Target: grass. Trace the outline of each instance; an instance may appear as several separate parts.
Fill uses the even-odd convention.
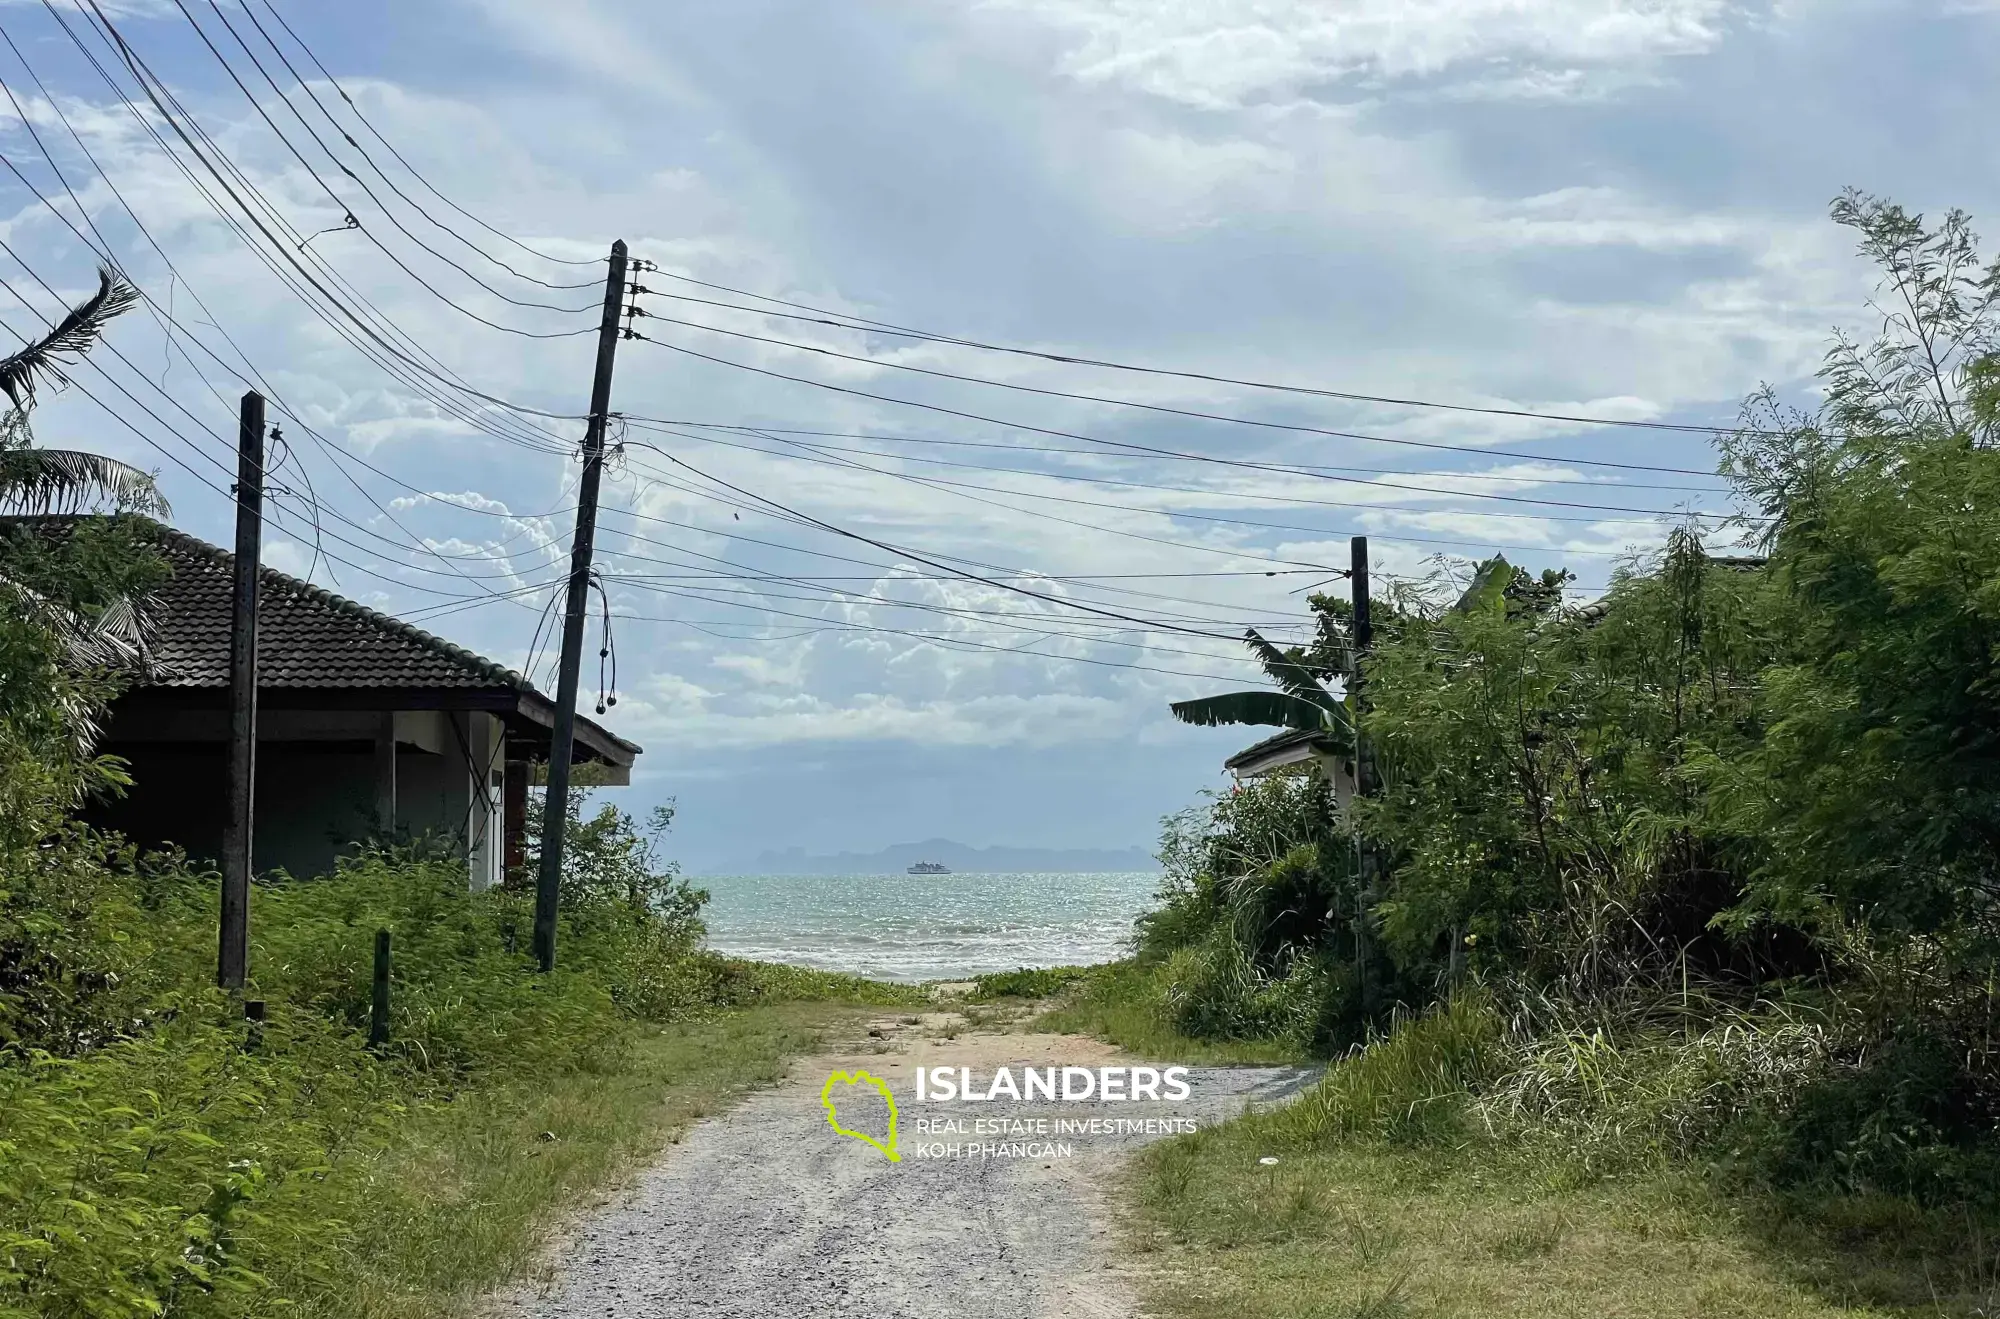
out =
[[[1032,1022],[1033,1030],[1097,1036],[1141,1056],[1189,1064],[1216,1065],[1278,1064],[1302,1061],[1295,1045],[1278,1040],[1204,1040],[1188,1036],[1175,1029],[1165,1003],[1157,968],[1124,961],[1088,969],[1059,992],[1053,1007]]]
[[[337,1271],[351,1284],[333,1292],[318,1291],[287,1312],[312,1319],[441,1319],[467,1313],[478,1295],[536,1268],[543,1247],[568,1215],[695,1122],[728,1106],[744,1090],[778,1080],[791,1058],[819,1047],[829,1035],[849,1033],[869,1013],[852,1005],[791,1002],[737,1009],[694,1023],[648,1028],[615,1071],[528,1080],[485,1089],[431,1110],[414,1112],[397,1142],[374,1157],[375,1209],[343,1248]]]
[[[975,1003],[1004,999],[1041,999],[1048,998],[1090,976],[1093,968],[1073,965],[1042,968],[1023,968],[1012,971],[986,974],[976,977],[969,999]]]
[[[1858,1319],[1862,1316],[1989,1319],[2000,1312],[2000,1224],[1966,1209],[1929,1209],[1886,1195],[1775,1193],[1707,1164],[1675,1131],[1697,1129],[1690,1098],[1715,1111],[1729,1095],[1718,1083],[1713,1033],[1616,1044],[1596,1036],[1587,1080],[1579,1083],[1548,1045],[1505,1051],[1492,1009],[1467,994],[1336,1064],[1300,1101],[1150,1148],[1133,1171],[1131,1241],[1153,1257],[1158,1311],[1167,1316],[1233,1315],[1236,1319],[1519,1319],[1569,1316],[1586,1319]],[[1791,1025],[1774,1019],[1729,1061],[1728,1075],[1755,1080],[1791,1055]],[[1553,1099],[1522,1116],[1501,1103],[1524,1086]]]
[[[1135,1243],[1154,1263],[1154,1305],[1165,1316],[1233,1315],[1238,1319],[1472,1318],[1495,1319],[1859,1319],[1863,1316],[1991,1316],[2000,1304],[2000,1246],[1959,1217],[1888,1200],[1823,1201],[1814,1206],[1729,1197],[1693,1173],[1668,1171],[1578,1186],[1489,1148],[1411,1151],[1370,1139],[1306,1149],[1285,1143],[1278,1128],[1253,1118],[1154,1148],[1137,1169]]]
[[[874,980],[863,977],[784,964],[715,958],[717,993],[723,1000],[739,1005],[764,1002],[806,1001],[892,1007],[918,1007],[932,1001],[928,986]]]
[[[548,1233],[594,1189],[748,1087],[775,1080],[786,1061],[854,1020],[922,999],[922,991],[793,968],[721,960],[696,948],[690,920],[614,898],[582,899],[564,911],[559,968],[542,975],[516,949],[528,913],[520,893],[467,893],[461,866],[370,854],[317,881],[258,886],[251,966],[265,1014],[250,1026],[241,1004],[207,984],[204,949],[213,949],[213,876],[171,862],[131,866],[81,838],[23,860],[1,856],[0,967],[14,966],[0,1009],[0,1319],[258,1319],[277,1312],[319,1319],[444,1319],[533,1261]],[[393,929],[396,953],[386,1046],[366,1045],[373,934]]]

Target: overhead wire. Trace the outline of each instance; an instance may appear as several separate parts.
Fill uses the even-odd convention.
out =
[[[737,444],[707,436],[682,435],[689,438],[756,453],[868,473],[926,487],[950,491],[970,501],[1103,534],[1225,554],[1240,551],[1149,536],[1139,532],[1071,519],[987,497],[1002,493],[1028,499],[1098,509],[1145,513],[1170,520],[1175,518],[1259,529],[1298,532],[1324,538],[1341,538],[1363,533],[1328,528],[1177,510],[1136,509],[1128,505],[1027,491],[997,491],[989,486],[885,470],[849,460],[840,461]],[[1627,552],[1543,545],[1537,546],[1407,535],[1398,532],[1370,533],[1383,540],[1424,545],[1594,557],[1616,557]],[[1426,511],[1384,505],[1373,511],[1400,516],[1434,516],[1450,510]]]
[[[110,241],[97,227],[94,220],[82,206],[75,193],[69,184],[61,169],[47,149],[46,144],[42,142],[38,134],[30,126],[30,131],[46,162],[61,184],[65,192],[78,207],[80,217],[84,219],[103,246],[95,249],[102,260],[115,265],[117,264],[115,254],[111,249]],[[43,194],[34,185],[12,162],[3,155],[0,155],[0,164],[4,164],[9,171],[52,213],[64,222],[86,246],[94,247],[89,238],[85,237],[81,232],[76,230],[74,225],[69,223],[66,217],[62,216],[61,211]],[[187,409],[167,391],[162,387],[157,390],[160,394],[192,420],[203,426],[209,433],[220,441],[226,444],[226,439]],[[322,504],[315,493],[311,497],[313,509],[312,515],[315,531],[315,552],[317,556],[324,548],[320,543],[323,535],[323,531],[318,522],[318,512]],[[40,283],[44,289],[54,295],[54,291],[49,284],[12,250],[8,249],[9,255]],[[208,349],[206,344],[201,342],[198,336],[189,334],[185,336],[200,346],[224,369],[243,378],[228,363]],[[26,119],[25,112],[20,109],[18,101],[14,98],[11,88],[6,88],[4,83],[0,83],[0,90],[4,90],[11,104],[15,105],[17,113],[21,113],[25,123]],[[300,424],[315,441],[324,449],[327,443],[311,428],[300,421]],[[131,363],[114,345],[107,345],[108,350],[137,371],[136,364]],[[311,476],[301,464],[299,469],[301,478],[307,485],[309,493],[311,492]],[[153,309],[156,319],[159,315],[159,309],[153,299],[140,290],[149,307]],[[420,538],[411,537],[417,542],[418,548],[429,550],[435,557],[444,558],[432,548],[425,545]],[[343,516],[343,520],[372,535],[378,534],[356,522]],[[199,295],[192,285],[188,285],[190,294],[196,298],[197,305],[207,312],[206,306],[200,302]],[[377,504],[377,511],[388,517],[390,521],[396,522],[394,516]],[[135,223],[143,230],[143,224],[127,205],[128,214],[132,215]],[[40,81],[33,69],[23,61],[24,67],[28,68],[31,77],[35,78],[39,87]],[[7,43],[19,57],[19,51],[9,36]],[[263,381],[260,374],[258,383],[269,393],[268,383]],[[244,360],[246,365],[256,374],[254,366],[246,356]],[[367,492],[356,483],[357,490],[367,499]],[[152,383],[150,377],[143,372],[138,372],[142,377],[146,379],[149,385]],[[226,407],[226,403],[217,392],[216,396],[219,403]],[[86,157],[92,161],[93,166],[97,166],[94,156],[89,156],[86,150]],[[117,194],[114,186],[114,194],[119,196],[120,203],[125,205],[122,194]],[[168,323],[176,323],[171,321],[171,313],[168,312]],[[171,331],[166,331],[163,323],[163,332],[171,334]],[[215,393],[212,385],[209,385],[211,393]],[[237,348],[238,355],[242,356],[241,349]],[[152,241],[150,233],[147,233],[148,240]],[[164,260],[166,256],[162,250],[161,254]],[[410,534],[398,524],[399,528],[405,530],[405,534]],[[74,135],[74,129],[72,125],[70,130]],[[68,121],[65,116],[64,121],[67,126]],[[467,576],[462,571],[458,575]],[[178,272],[174,271],[175,275],[178,279]],[[343,468],[343,475],[348,475]],[[172,269],[171,261],[168,268]],[[236,347],[232,340],[231,346]],[[249,384],[247,378],[244,383]],[[158,246],[155,241],[156,251]],[[207,383],[205,377],[203,383]],[[351,475],[348,480],[352,481]],[[5,35],[3,31],[0,35]]]
[[[651,290],[654,294],[683,301],[766,316],[1043,360],[1053,363],[1183,379],[1351,402],[1593,426],[1629,428],[1706,435],[1736,434],[1774,436],[1782,433],[1743,426],[1669,422],[1457,403],[1271,382],[1204,372],[1139,365],[1105,359],[1033,349],[932,332],[830,310],[697,279],[648,263],[646,270],[691,285],[812,313],[812,317],[787,316],[761,309]]]
[[[293,63],[282,47],[257,16],[255,8],[247,3],[242,6],[243,12],[298,86],[318,110],[333,131],[337,132],[394,195],[440,232],[454,238],[469,250],[505,272],[526,282],[557,291],[599,287],[601,280],[588,280],[566,283],[553,283],[522,271],[496,257],[455,229],[437,219],[419,202],[407,194],[387,172],[383,170],[368,151],[338,121],[306,78]],[[268,0],[264,0],[265,7],[282,26],[283,20],[270,5]],[[318,64],[311,51],[300,42],[301,49]],[[561,260],[537,254],[541,260]],[[329,83],[339,89],[330,76],[326,75]],[[589,266],[595,262],[579,262],[574,264]],[[474,217],[475,223],[485,224]],[[320,65],[323,76],[326,70]],[[354,108],[350,98],[350,109]]]
[[[526,416],[575,421],[583,419],[580,414],[555,413],[519,404],[470,386],[386,316],[310,248],[296,248],[297,231],[213,140],[131,46],[95,0],[84,0],[95,17],[99,34],[115,52],[155,110],[246,218],[306,285],[383,354],[449,390]],[[319,305],[276,268],[267,253],[231,218],[230,222],[253,252],[317,312]],[[113,89],[179,166],[178,157],[113,81]],[[372,323],[331,293],[326,283],[339,285],[380,324]],[[469,424],[512,442],[547,448],[530,437],[503,434],[473,419]],[[50,0],[41,2],[81,49],[88,51]],[[278,238],[263,217],[291,233],[291,242]],[[227,211],[196,182],[215,210],[227,217]],[[244,200],[245,193],[259,201],[264,214]],[[309,259],[325,278],[325,282],[303,263]],[[336,331],[360,348],[360,344],[343,328]],[[386,336],[400,336],[408,346],[407,350]],[[197,136],[209,146],[207,153],[193,140]],[[223,168],[242,186],[232,185]],[[428,356],[433,366],[418,359]]]
[[[1199,453],[1164,450],[1138,455],[1025,443],[1012,443],[865,431],[843,431],[776,426],[762,423],[718,422],[662,418],[659,422],[699,429],[800,435],[812,438],[855,439],[902,445],[991,450],[1034,455],[1077,456],[1140,462],[1154,457],[1192,462],[1235,466],[1237,462]],[[1287,474],[1340,473],[1455,479],[1535,485],[1566,485],[1601,490],[1660,490],[1701,494],[1727,493],[1726,487],[1580,479],[1539,473],[1366,467],[1300,462],[1253,464],[1253,468]],[[1537,460],[1558,465],[1566,460],[1553,458]]]
[[[807,386],[826,391],[1023,431],[1138,452],[1161,452],[1150,446],[1106,439],[1084,433],[1008,420],[957,408],[842,385],[723,358],[662,339],[656,339],[634,330],[627,337],[683,356],[740,371]],[[1363,434],[1274,422],[1249,423],[1272,429],[1442,451],[1521,458],[1532,461],[1554,461],[1610,468],[1687,475],[1705,475],[1698,470],[1642,464],[1619,463],[1608,460],[1567,457],[1559,460],[1507,450]],[[655,420],[635,416],[633,420]]]
[[[210,7],[265,81],[331,163],[360,188],[397,230],[427,253],[455,269],[491,296],[519,307],[571,314],[597,311],[596,306],[564,307],[545,302],[517,299],[488,284],[456,260],[440,252],[409,231],[366,182],[338,158],[300,112],[215,0],[209,0]],[[351,208],[332,188],[279,127],[182,0],[173,2],[261,119],[326,194],[353,220]],[[595,327],[558,333],[539,333],[501,324],[463,306],[418,274],[362,223],[348,226],[357,229],[405,273],[449,307],[490,328],[524,337],[545,339],[566,337],[591,332]]]
[[[1241,416],[992,379],[876,357],[842,352],[834,349],[643,312],[642,316],[680,327],[790,350],[938,379],[1103,406],[1114,406],[1202,421],[1365,442],[1398,445],[1550,462],[1549,457],[1484,446],[1447,444]],[[1681,475],[1707,475],[1699,470],[1571,457],[1561,461],[1620,469],[1663,472]],[[665,340],[647,340],[671,348]],[[910,400],[894,400],[910,405]]]
[[[438,189],[400,153],[391,141],[382,135],[340,83],[327,69],[313,50],[291,27],[270,0],[263,0],[264,6],[295,44],[301,49],[367,130],[395,159],[398,163],[430,193],[461,216],[515,247],[542,260],[557,264],[581,267],[603,265],[605,258],[575,259],[558,257],[538,250],[495,227],[460,205]]]
[[[892,552],[899,553],[908,554],[912,553],[910,551],[899,549],[901,548],[889,546],[886,542],[882,542],[874,541],[867,537],[863,536],[856,536],[855,538],[867,541],[872,544],[875,544],[883,548],[888,549]],[[948,573],[947,576],[955,577],[955,578],[967,580],[985,580],[980,578],[975,575],[961,572],[954,572],[952,573]],[[1154,626],[1158,620],[1146,620],[1132,619],[1128,618],[1127,620],[1141,626],[1150,627]],[[543,413],[541,414],[537,414],[555,418],[566,419],[572,419],[569,414],[561,414]],[[753,499],[760,499],[763,497],[759,496],[749,495],[748,492],[741,491],[741,487],[732,487],[734,486],[728,488],[737,490],[741,493],[745,494],[749,497]],[[191,152],[193,152],[197,157],[199,159],[201,155],[200,151],[190,142],[188,145]],[[1064,600],[1059,603],[1073,607],[1074,607],[1074,602]],[[513,407],[514,405],[507,403],[503,400],[497,400],[502,406]],[[171,118],[171,116],[162,108],[163,117]],[[997,583],[992,582],[988,582],[987,585],[997,585]],[[823,526],[827,526],[831,524],[818,523]],[[808,519],[814,522],[819,521],[816,519]],[[877,455],[880,456],[887,457],[891,455]],[[142,87],[144,84],[144,80],[142,77]],[[246,209],[246,214],[250,214],[250,212]],[[256,216],[252,215],[253,222]],[[579,264],[589,264],[587,263],[576,263]],[[222,180],[218,179],[218,182],[222,182]],[[851,533],[841,533],[844,534],[853,534]],[[329,300],[333,300],[329,296]],[[532,413],[532,409],[528,411]],[[804,446],[809,448],[812,446]],[[727,482],[722,484],[727,485]],[[239,35],[239,42],[241,39]],[[156,108],[158,108],[157,103],[156,104]],[[482,396],[485,397],[491,397],[489,396]],[[95,8],[94,4],[92,8]],[[690,468],[689,470],[695,470]],[[707,479],[713,479],[712,477]],[[1548,502],[1554,502],[1553,500]],[[225,187],[227,186],[225,182]],[[681,464],[684,466],[686,464]],[[224,21],[226,22],[226,18]],[[1453,492],[1454,494],[1457,492]],[[150,90],[149,93],[150,96]]]

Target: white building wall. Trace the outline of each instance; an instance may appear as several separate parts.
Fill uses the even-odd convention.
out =
[[[498,885],[503,877],[505,847],[503,795],[505,747],[504,726],[498,717],[481,711],[465,715],[465,744],[469,753],[466,831],[469,883],[474,892]]]

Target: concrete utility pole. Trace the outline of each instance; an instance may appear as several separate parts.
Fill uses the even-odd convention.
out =
[[[224,825],[217,985],[240,990],[246,984],[248,953],[248,907],[253,858],[255,762],[257,727],[257,637],[262,510],[265,461],[265,399],[254,391],[244,394],[240,407],[238,478],[234,488],[236,512],[230,663],[230,715],[227,757],[227,817]]]
[[[583,449],[583,467],[567,592],[556,708],[556,723],[552,736],[536,896],[533,947],[541,971],[553,970],[560,880],[574,737],[574,727],[593,543],[614,362],[626,285],[627,247],[621,239],[612,245],[601,319],[594,379]]]
[[[1353,692],[1355,791],[1356,798],[1372,796],[1376,789],[1372,754],[1363,734],[1363,715],[1366,707],[1365,666],[1372,647],[1372,627],[1368,544],[1366,536],[1351,537],[1351,580],[1354,619],[1353,624],[1354,671],[1349,683]],[[1358,863],[1358,898],[1355,930],[1358,978],[1363,1016],[1372,1019],[1379,1007],[1379,989],[1375,972],[1374,945],[1370,907],[1377,898],[1379,859],[1372,844],[1357,833]]]

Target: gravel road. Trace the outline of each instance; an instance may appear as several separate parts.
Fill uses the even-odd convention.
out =
[[[1071,1135],[1071,1157],[919,1158],[917,1144],[992,1141],[994,1136],[918,1134],[918,1120],[1017,1118],[1190,1118],[1205,1126],[1297,1093],[1313,1075],[1297,1068],[1199,1068],[1189,1071],[1191,1094],[1185,1102],[915,1104],[913,1068],[963,1065],[983,1078],[998,1066],[1105,1066],[1134,1061],[1091,1039],[1035,1034],[970,1034],[940,1039],[938,1016],[914,1025],[885,1019],[868,1051],[805,1059],[785,1082],[694,1128],[608,1204],[585,1218],[551,1256],[543,1279],[495,1299],[494,1319],[795,1319],[860,1315],[880,1319],[1122,1319],[1139,1314],[1131,1281],[1110,1247],[1108,1182],[1122,1160],[1154,1136],[1105,1134]],[[900,1108],[900,1163],[830,1130],[819,1098],[831,1071],[864,1068],[892,1086]]]

